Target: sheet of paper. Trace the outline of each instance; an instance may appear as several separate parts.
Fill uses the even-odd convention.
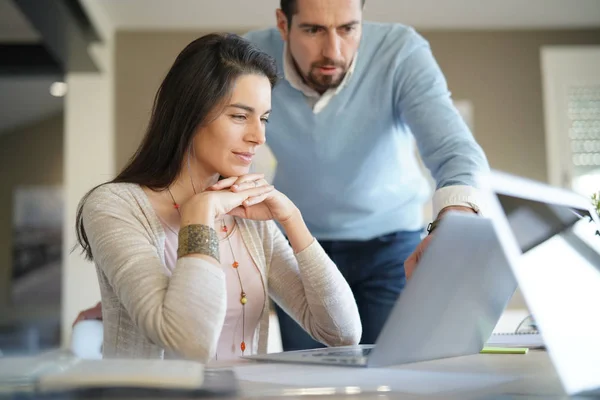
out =
[[[494,327],[493,333],[515,332],[515,331],[519,325],[530,313],[527,309],[506,309],[502,314],[495,328]]]
[[[234,367],[238,379],[247,381],[310,388],[359,388],[363,391],[379,391],[386,392],[393,391],[424,395],[460,390],[471,390],[494,386],[517,379],[516,376],[467,373],[453,373],[387,368],[356,368],[308,365],[284,364],[253,364]]]

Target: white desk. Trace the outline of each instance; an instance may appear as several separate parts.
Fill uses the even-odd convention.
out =
[[[383,369],[314,366],[308,365],[261,363],[245,361],[226,364],[217,363],[209,365],[215,367],[233,367],[240,380],[240,398],[257,398],[271,396],[293,398],[309,395],[313,398],[325,397],[335,399],[361,399],[366,398],[391,399],[435,398],[488,399],[499,397],[503,399],[535,397],[547,399],[559,399],[566,398],[547,353],[543,351],[531,351],[526,355],[480,355],[452,358]]]
[[[510,355],[490,354],[451,358],[388,368],[373,369],[369,368],[335,367],[301,364],[288,364],[266,363],[245,360],[211,363],[207,367],[234,369],[239,381],[239,391],[235,398],[243,399],[266,398],[284,398],[289,399],[302,398],[359,399],[374,398],[379,400],[390,399],[499,399],[561,399],[566,398],[546,351],[531,351],[526,355]],[[34,359],[40,362],[57,359],[63,353],[59,352]]]

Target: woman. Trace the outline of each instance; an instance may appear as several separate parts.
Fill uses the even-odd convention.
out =
[[[154,358],[179,357],[201,360],[224,359],[266,351],[269,314],[269,296],[278,303],[316,339],[329,346],[357,344],[361,335],[360,319],[351,290],[339,271],[307,229],[300,212],[290,200],[267,183],[260,174],[248,174],[253,155],[265,141],[265,127],[270,112],[271,90],[276,81],[276,67],[272,59],[238,36],[211,34],[192,42],[179,55],[161,85],[155,99],[150,123],[143,142],[127,166],[112,182],[93,189],[80,203],[77,221],[78,239],[88,258],[95,262],[101,290],[104,327],[103,357]],[[284,229],[289,243],[277,227],[274,220]]]

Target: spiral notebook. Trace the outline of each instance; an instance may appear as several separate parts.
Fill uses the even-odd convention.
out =
[[[496,333],[492,334],[484,346],[505,347],[517,347],[540,348],[545,348],[541,334],[537,332],[527,332],[523,333]]]

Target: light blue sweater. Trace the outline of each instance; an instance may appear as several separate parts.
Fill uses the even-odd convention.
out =
[[[412,138],[413,134],[423,161],[431,172],[439,188],[451,185],[475,185],[475,175],[488,170],[486,158],[452,103],[445,79],[433,57],[428,43],[411,28],[397,24],[365,23],[354,72],[344,87],[321,112],[315,114],[302,93],[282,79],[273,91],[271,116],[267,129],[267,142],[278,162],[273,184],[299,207],[309,228],[315,237],[322,240],[334,239],[365,240],[398,230],[416,230],[422,227],[423,204],[431,194],[426,179],[422,175],[414,151]],[[246,37],[276,59],[279,73],[283,71],[284,44],[276,28],[248,33]]]

